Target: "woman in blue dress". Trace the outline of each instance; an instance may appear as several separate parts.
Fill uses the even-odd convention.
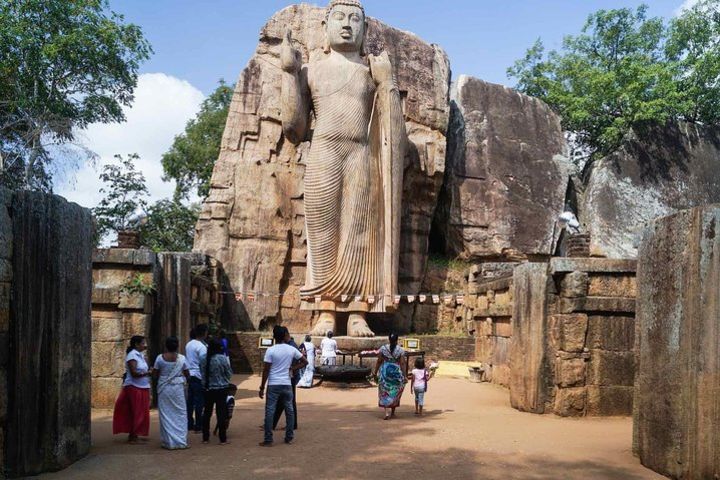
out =
[[[382,346],[378,353],[378,360],[376,364],[374,374],[378,380],[378,388],[379,406],[385,410],[385,421],[395,416],[395,409],[399,406],[406,381],[407,375],[406,368],[402,360],[405,356],[405,352],[402,348],[398,346],[398,334],[392,333],[389,337],[389,344]]]

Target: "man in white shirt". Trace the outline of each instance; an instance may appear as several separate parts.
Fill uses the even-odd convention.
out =
[[[265,355],[263,375],[259,391],[259,397],[264,398],[267,383],[267,394],[265,410],[264,432],[264,439],[260,446],[271,446],[273,442],[273,422],[276,408],[281,401],[284,406],[286,417],[285,443],[292,443],[294,436],[295,413],[293,407],[292,372],[307,366],[307,361],[299,350],[285,343],[285,330],[280,326],[274,326],[273,335],[276,344],[267,350]]]
[[[203,377],[200,368],[200,358],[207,354],[207,347],[205,342],[208,332],[208,326],[204,324],[200,324],[195,327],[191,333],[191,339],[187,344],[185,348],[186,361],[190,376],[188,382],[187,411],[188,423],[188,431],[192,431],[196,433],[202,433],[202,426],[204,402],[204,391],[202,379]]]
[[[336,340],[333,339],[333,332],[328,330],[326,338],[321,341],[320,350],[321,348],[321,365],[327,365],[332,366],[336,365],[337,359],[336,361],[338,348]]]

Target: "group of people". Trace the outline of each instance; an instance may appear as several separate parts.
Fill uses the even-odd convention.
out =
[[[217,419],[216,431],[221,445],[228,444],[227,431],[232,413],[236,388],[231,382],[232,372],[226,343],[220,339],[208,337],[208,325],[198,325],[191,333],[191,339],[185,347],[186,357],[178,352],[180,344],[176,337],[166,339],[164,353],[158,355],[152,368],[147,363],[144,353],[147,349],[146,339],[141,336],[132,336],[125,360],[126,368],[122,390],[116,402],[113,418],[113,434],[128,434],[128,443],[137,443],[149,435],[149,419],[151,377],[156,380],[161,439],[163,448],[174,450],[188,448],[188,432],[201,433],[203,444],[210,441],[210,426],[214,409]],[[291,445],[298,427],[296,387],[310,388],[313,384],[316,349],[309,334],[300,346],[295,343],[286,327],[276,326],[273,330],[274,345],[266,350],[259,397],[265,400],[264,437],[260,445],[264,447],[273,445],[273,433],[284,411],[286,419],[284,442]],[[379,406],[385,410],[385,421],[393,418],[398,407],[407,381],[411,381],[411,392],[415,397],[415,414],[422,415],[425,395],[432,373],[426,370],[423,358],[416,359],[415,368],[408,373],[404,362],[405,352],[398,344],[398,335],[390,334],[389,343],[380,347],[373,375],[377,379]],[[338,349],[331,331],[321,343],[322,363],[334,366]]]
[[[234,402],[234,392],[231,383],[232,371],[225,342],[221,338],[208,338],[208,325],[200,324],[191,331],[191,339],[185,347],[186,357],[179,353],[180,341],[175,337],[166,338],[165,352],[159,355],[150,369],[144,354],[147,349],[146,339],[142,336],[133,336],[127,349],[122,390],[115,404],[113,419],[113,434],[128,434],[128,442],[134,444],[149,436],[150,417],[149,419],[151,378],[157,381],[157,396],[161,438],[163,448],[174,450],[188,448],[187,432],[202,433],[203,443],[209,443],[211,418],[215,409],[217,420],[217,431],[221,446],[227,444],[227,430],[230,414],[229,410]]]

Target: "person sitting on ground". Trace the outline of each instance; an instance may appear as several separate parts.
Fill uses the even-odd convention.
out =
[[[310,335],[306,335],[304,343],[299,346],[300,350],[306,358],[308,363],[307,367],[301,371],[301,378],[297,386],[301,388],[312,388],[314,379],[315,365],[315,360],[316,348],[312,341],[312,337]]]
[[[264,359],[264,366],[261,384],[259,390],[259,398],[265,398],[265,390],[267,384],[267,395],[265,408],[264,431],[264,439],[259,445],[267,447],[273,445],[273,420],[278,403],[283,403],[286,415],[285,443],[292,444],[294,437],[295,412],[293,406],[293,394],[291,376],[291,372],[305,367],[307,362],[298,349],[284,343],[286,336],[283,327],[275,326],[273,330],[273,336],[276,344],[267,350]]]
[[[293,398],[294,420],[293,430],[298,430],[298,415],[296,391],[296,387],[301,377],[301,373],[300,369],[291,370],[291,378]],[[273,421],[273,430],[275,430],[284,410],[284,403],[279,403],[276,409]],[[286,327],[282,327],[285,334],[284,343],[293,347],[299,350],[299,348]],[[298,362],[296,361],[292,363]]]
[[[337,361],[337,356],[338,348],[336,340],[333,339],[333,331],[328,331],[325,338],[321,341],[320,350],[321,348],[321,364],[324,365],[332,366],[336,365]]]
[[[227,396],[232,376],[232,371],[228,357],[223,355],[221,341],[214,339],[209,343],[207,354],[201,357],[200,368],[202,372],[205,391],[205,399],[202,428],[203,443],[208,443],[210,435],[210,425],[214,406],[217,414],[218,433],[221,445],[228,444],[227,438],[228,414]]]
[[[113,434],[128,433],[128,443],[137,444],[139,437],[149,437],[150,415],[149,416],[150,401],[151,373],[143,353],[147,348],[145,337],[141,336],[133,336],[126,351],[125,365],[126,369],[123,381],[123,387],[120,394],[115,403],[113,418]]]
[[[188,448],[187,435],[187,407],[185,397],[185,386],[186,380],[189,376],[189,372],[185,357],[178,353],[179,343],[177,337],[168,337],[165,342],[166,352],[157,356],[154,366],[153,377],[157,380],[158,406],[162,447],[171,450],[184,449]]]
[[[415,397],[415,415],[423,415],[424,400],[426,392],[428,391],[428,381],[434,374],[435,370],[428,371],[425,366],[424,358],[418,357],[414,362],[415,367],[412,371],[410,376],[411,384],[411,392]]]
[[[208,333],[208,326],[205,324],[199,324],[191,331],[191,339],[187,344],[185,348],[186,358],[190,376],[188,383],[187,400],[187,412],[188,430],[199,434],[202,430],[204,398],[203,378],[199,365],[200,358],[207,353],[207,347],[205,343]]]

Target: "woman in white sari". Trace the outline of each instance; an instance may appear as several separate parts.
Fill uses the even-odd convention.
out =
[[[158,407],[162,447],[171,450],[184,449],[188,448],[187,437],[187,415],[185,395],[185,386],[186,380],[189,375],[188,367],[184,356],[178,353],[179,343],[178,338],[171,337],[166,340],[166,353],[159,355],[156,360],[153,373],[158,381]]]
[[[312,337],[308,334],[305,338],[305,342],[299,347],[300,351],[304,354],[308,362],[308,364],[302,372],[300,381],[299,381],[297,386],[301,388],[312,388],[315,368],[315,356],[316,348],[312,342]]]

